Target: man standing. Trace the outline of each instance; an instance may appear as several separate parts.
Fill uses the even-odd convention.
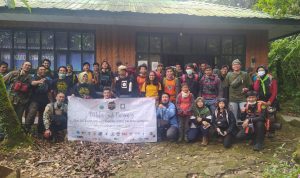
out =
[[[71,93],[71,88],[72,88],[70,80],[69,81],[66,77],[67,69],[65,66],[60,66],[58,69],[58,78],[53,80],[52,83],[53,96],[55,96],[59,93],[63,93],[67,96],[69,96]]]
[[[48,79],[48,80],[53,79],[54,79],[54,74],[51,70],[51,61],[49,59],[45,58],[42,62],[42,64],[46,69],[45,74]]]
[[[229,70],[229,66],[227,65],[223,65],[220,71],[219,77],[221,81],[221,85],[223,90],[223,98],[226,98],[228,101],[228,87],[225,86],[225,79],[227,75]]]
[[[35,117],[37,112],[39,113],[38,118],[38,124],[37,131],[38,129],[38,134],[42,134],[44,132],[43,119],[44,118],[42,118],[45,107],[49,102],[50,86],[50,81],[46,79],[45,70],[46,70],[44,66],[39,66],[37,72],[32,81],[33,90],[29,105],[27,114],[25,120],[25,127],[27,132],[30,133],[31,129],[31,127],[34,123]]]
[[[215,110],[216,106],[215,106],[217,99],[217,98],[221,98],[223,95],[223,91],[221,86],[221,82],[217,75],[214,75],[213,72],[212,67],[208,65],[207,65],[204,72],[205,72],[205,74],[200,81],[200,85],[199,96],[203,97],[207,106],[210,110],[212,114]]]
[[[127,67],[123,65],[122,65],[118,67],[119,75],[115,80],[116,81],[115,85],[115,89],[116,95],[117,97],[124,98],[135,97],[137,92],[136,90],[137,90],[136,82],[135,81],[131,76],[127,75]]]
[[[246,72],[241,71],[241,63],[239,59],[235,59],[232,63],[232,66],[233,72],[229,72],[226,77],[224,82],[225,86],[225,87],[229,87],[229,106],[234,115],[237,120],[237,124],[241,123],[239,116],[238,118],[238,113],[239,109],[242,110],[245,104],[245,96],[252,84],[250,77]]]
[[[29,101],[31,93],[31,88],[30,90],[31,84],[31,76],[29,72],[31,68],[31,64],[29,61],[25,61],[22,65],[21,69],[13,71],[4,76],[4,81],[8,87],[8,92],[10,100],[19,119],[20,123],[22,123],[22,117],[25,109]]]
[[[181,78],[181,83],[187,83],[188,86],[190,91],[193,95],[195,97],[197,97],[199,92],[199,75],[194,71],[194,67],[191,63],[186,65],[186,74],[183,74]]]
[[[171,67],[167,67],[166,70],[166,76],[167,77],[163,78],[163,91],[168,94],[170,95],[169,100],[174,103],[176,102],[176,98],[178,94],[180,91],[180,81],[174,76],[174,72],[172,68]]]
[[[136,77],[136,81],[138,86],[138,90],[139,96],[142,96],[141,89],[142,91],[142,87],[146,80],[147,76],[147,65],[145,64],[143,64],[139,66],[138,69],[139,73]]]
[[[0,75],[4,76],[5,75],[8,73],[8,63],[7,63],[3,61],[1,62],[0,63]]]

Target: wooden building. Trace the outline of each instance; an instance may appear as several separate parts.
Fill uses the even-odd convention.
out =
[[[80,1],[74,0],[67,1],[57,0],[28,0],[33,12],[31,14],[20,1],[16,5],[16,9],[8,9],[5,5],[4,1],[0,1],[0,52],[1,60],[8,62],[11,68],[18,68],[26,60],[32,61],[34,67],[38,66],[45,57],[53,61],[51,66],[54,70],[60,65],[72,64],[77,72],[81,69],[83,62],[101,62],[106,59],[114,67],[116,61],[121,60],[124,64],[135,65],[146,62],[151,67],[155,68],[156,63],[160,62],[166,65],[183,64],[190,62],[204,62],[215,65],[231,64],[232,60],[239,58],[243,63],[244,67],[253,67],[263,64],[267,64],[268,42],[280,38],[300,32],[300,17],[292,17],[281,19],[274,18],[264,13],[247,9],[205,3],[197,1],[161,0],[129,0],[125,1],[113,0],[84,0]]]

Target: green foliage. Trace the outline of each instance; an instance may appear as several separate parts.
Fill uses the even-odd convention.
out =
[[[16,1],[14,0],[6,0],[6,4],[8,7],[9,8],[15,9]],[[21,0],[21,1],[27,8],[30,13],[31,13],[31,9],[29,4],[27,0]]]
[[[293,178],[298,177],[298,176],[300,173],[300,169],[299,165],[293,164],[295,163],[290,163],[286,161],[281,161],[278,163],[272,164],[270,165],[264,170],[263,177],[270,178]]]
[[[2,144],[9,147],[13,147],[19,145],[29,144],[31,143],[31,139],[24,133],[21,127],[21,123],[19,121],[12,105],[9,99],[3,79],[2,75],[0,75],[0,121],[4,130],[6,134],[6,138],[3,142]]]
[[[258,0],[258,1],[255,6],[258,9],[277,17],[284,17],[288,15],[299,15],[300,9],[300,0]]]
[[[258,0],[202,0],[209,3],[221,4],[222,5],[233,6],[245,8],[252,8],[253,6],[257,1]]]
[[[300,104],[300,82],[294,82],[296,81],[300,81],[300,62],[299,64],[300,58],[300,34],[295,36],[289,37],[275,41],[275,42],[271,43],[270,47],[269,58],[269,68],[271,69],[278,79],[279,86],[279,90],[284,98],[288,99],[295,98],[297,103]]]

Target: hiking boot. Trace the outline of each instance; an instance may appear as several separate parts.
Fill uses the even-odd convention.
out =
[[[0,142],[4,140],[5,136],[5,134],[4,133],[0,133]]]
[[[268,132],[266,134],[267,138],[274,138],[274,133]]]
[[[263,149],[263,145],[259,143],[258,143],[254,145],[253,148],[254,151],[261,151]]]
[[[204,137],[203,136],[202,141],[201,145],[205,145],[204,146],[208,145],[208,138],[207,137]]]

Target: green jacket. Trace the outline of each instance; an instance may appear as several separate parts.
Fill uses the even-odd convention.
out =
[[[30,98],[31,92],[31,82],[32,78],[30,74],[20,75],[21,70],[15,70],[17,71],[12,71],[5,76],[4,77],[5,84],[8,86],[8,92],[11,103],[16,105],[17,104],[24,104],[28,103]],[[26,92],[16,91],[14,89],[14,85],[19,81],[27,85],[28,89]]]
[[[224,86],[229,87],[229,101],[232,102],[242,102],[246,101],[246,97],[245,93],[243,93],[242,89],[245,88],[246,88],[250,89],[252,82],[248,73],[241,71],[240,72],[240,73],[229,72],[226,77],[224,82]]]

